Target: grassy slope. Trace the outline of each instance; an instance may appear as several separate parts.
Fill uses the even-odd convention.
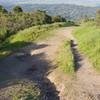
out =
[[[72,75],[74,72],[74,68],[73,57],[72,53],[70,49],[70,41],[64,41],[60,47],[60,49],[57,55],[56,60],[58,67],[59,67],[66,73]]]
[[[100,71],[100,28],[97,28],[94,22],[89,22],[85,24],[84,24],[75,30],[74,34],[77,39],[79,44],[79,48],[81,51],[82,52],[88,56],[94,67],[95,68],[99,71]]]
[[[66,25],[66,23],[53,23],[55,24],[50,24],[46,25],[36,26],[26,29],[22,31],[20,31],[16,34],[10,37],[3,43],[2,44],[1,46],[0,44],[1,48],[0,53],[0,58],[6,57],[8,55],[14,50],[15,50],[24,46],[30,43],[41,40],[46,39],[46,38],[51,36],[53,35],[52,30],[54,30],[60,27],[62,27]]]

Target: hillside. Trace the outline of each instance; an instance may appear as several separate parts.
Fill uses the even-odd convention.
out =
[[[90,7],[80,6],[75,5],[63,4],[20,4],[20,6],[22,6],[24,10],[24,11],[29,12],[39,10],[43,10],[47,11],[50,15],[62,15],[62,16],[72,20],[73,19],[79,19],[81,17],[86,15],[92,18],[94,18],[96,13],[96,9],[98,8],[94,7]],[[11,4],[13,5],[4,5],[7,9],[11,10],[15,5]]]

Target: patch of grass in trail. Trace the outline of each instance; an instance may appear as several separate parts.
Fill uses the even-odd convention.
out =
[[[46,39],[51,36],[54,35],[53,30],[57,29],[58,28],[66,26],[66,23],[55,23],[53,24],[41,25],[28,28],[22,31],[19,31],[17,34],[13,35],[7,39],[2,43],[0,43],[0,58],[4,58],[8,55],[14,50],[18,49],[30,43],[41,40]]]
[[[3,88],[0,92],[0,100],[2,99],[3,100],[3,99],[16,100],[40,100],[41,95],[41,91],[36,83],[31,81],[25,80],[20,80],[22,81],[17,81],[14,83],[11,84],[13,85],[10,85],[4,89]]]
[[[82,53],[88,56],[93,65],[93,66],[96,70],[100,72],[100,28],[97,28],[95,24],[95,22],[89,22],[87,23],[86,23],[81,26],[74,31],[74,34],[78,41],[79,48]]]
[[[58,67],[62,69],[65,73],[72,75],[74,74],[74,66],[73,57],[70,47],[70,41],[65,40],[61,45],[58,53],[57,54],[56,60],[57,64]]]

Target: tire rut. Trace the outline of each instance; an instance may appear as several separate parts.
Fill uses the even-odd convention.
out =
[[[71,40],[71,50],[74,57],[74,62],[76,74],[76,83],[74,81],[74,85],[75,84],[79,84],[77,85],[81,87],[78,87],[81,94],[80,95],[84,94],[86,96],[84,99],[84,97],[76,100],[82,100],[80,99],[85,100],[100,100],[100,96],[99,98],[100,92],[100,81],[98,81],[98,78],[100,78],[100,75],[97,75],[95,71],[93,69],[91,64],[88,59],[88,58],[78,51],[78,45],[76,41],[75,40]],[[98,88],[98,84],[94,82],[98,82],[99,83],[99,87]],[[83,91],[80,91],[81,90]]]

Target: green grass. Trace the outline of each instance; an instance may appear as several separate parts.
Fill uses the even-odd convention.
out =
[[[70,49],[70,41],[65,41],[61,44],[59,52],[58,51],[56,59],[57,65],[58,67],[62,69],[65,73],[72,75],[73,75],[74,71],[74,68],[73,57],[72,53]]]
[[[18,49],[30,43],[46,39],[49,37],[54,35],[53,30],[57,30],[55,29],[66,26],[66,23],[55,23],[53,24],[41,25],[28,28],[24,30],[18,32],[17,34],[13,35],[7,39],[2,43],[0,43],[0,49],[1,47],[0,52],[0,58],[4,58],[8,55],[13,51]]]
[[[88,57],[93,65],[94,68],[100,72],[100,28],[97,28],[95,24],[95,22],[90,22],[86,23],[82,25],[74,31],[74,34],[77,39],[79,44],[79,48],[82,53],[88,56]]]

